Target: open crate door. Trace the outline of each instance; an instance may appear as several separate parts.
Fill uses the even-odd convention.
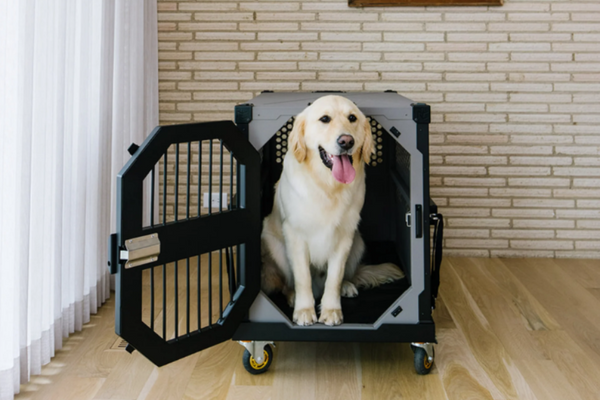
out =
[[[260,288],[260,155],[231,121],[157,127],[136,151],[117,177],[117,234],[111,237],[111,269],[116,275],[116,333],[155,364],[161,366],[231,338],[240,323],[245,317]]]

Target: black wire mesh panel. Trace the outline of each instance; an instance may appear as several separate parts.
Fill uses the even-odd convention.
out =
[[[221,322],[232,301],[239,284],[236,278],[237,274],[237,260],[238,248],[235,246],[176,261],[176,262],[150,268],[143,271],[142,278],[143,285],[142,298],[142,321],[164,340],[175,340],[201,330],[210,328],[213,324]]]
[[[222,140],[207,140],[200,142],[177,143],[169,146],[168,151],[161,157],[160,161],[144,180],[144,189],[147,195],[144,201],[143,214],[144,226],[148,227],[230,210],[236,206],[234,203],[237,190],[236,160],[231,152],[224,145]]]
[[[223,313],[238,287],[236,276],[236,259],[239,245],[146,269],[142,276],[143,282],[142,321],[165,340],[172,340],[217,323],[223,318]],[[144,203],[143,211],[144,227],[150,227],[209,216],[236,208],[237,179],[234,155],[225,147],[222,140],[206,140],[202,141],[172,144],[144,181],[145,190],[149,193]]]

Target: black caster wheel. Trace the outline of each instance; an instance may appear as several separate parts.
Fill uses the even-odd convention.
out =
[[[433,359],[429,362],[426,351],[422,348],[417,347],[415,346],[411,346],[413,350],[414,354],[414,366],[417,374],[422,375],[426,375],[430,373],[433,366]]]
[[[245,350],[243,356],[243,365],[246,370],[250,373],[254,375],[262,374],[268,370],[272,362],[273,358],[273,351],[271,345],[265,345],[263,352],[263,362],[260,364],[257,363],[248,350]]]

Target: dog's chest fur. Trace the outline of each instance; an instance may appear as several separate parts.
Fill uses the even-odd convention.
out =
[[[296,234],[300,235],[307,245],[312,266],[320,269],[326,267],[329,258],[339,246],[343,237],[352,237],[360,219],[360,213],[364,200],[365,185],[364,180],[364,172],[361,170],[355,181],[350,185],[334,184],[330,189],[316,183],[313,177],[307,175],[306,172],[293,163],[288,163],[277,188],[277,194],[280,198],[282,207],[281,214],[283,220],[288,220],[295,229]]]

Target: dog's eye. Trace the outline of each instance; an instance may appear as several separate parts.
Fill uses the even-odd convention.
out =
[[[331,119],[329,116],[325,115],[320,118],[320,121],[324,123],[328,123],[332,120]]]
[[[348,118],[350,122],[354,122],[358,119],[357,118],[354,114],[350,114]]]

